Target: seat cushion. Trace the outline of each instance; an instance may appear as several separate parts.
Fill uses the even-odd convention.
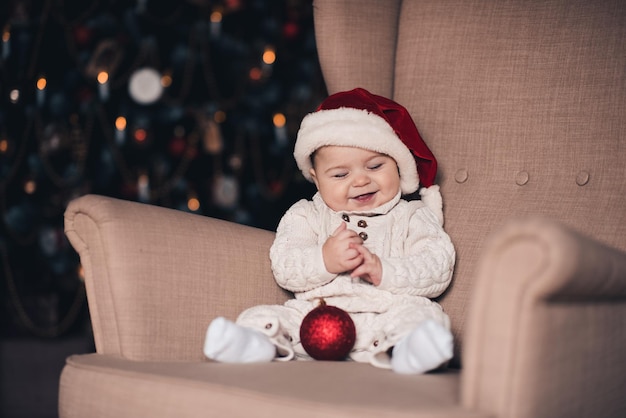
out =
[[[59,409],[61,417],[144,417],[249,416],[347,417],[351,416],[368,417],[394,416],[429,417],[475,417],[484,416],[463,410],[459,404],[459,371],[449,371],[416,376],[401,375],[365,364],[350,362],[277,362],[261,364],[241,365],[206,362],[140,362],[98,354],[74,355],[69,358],[61,376]]]

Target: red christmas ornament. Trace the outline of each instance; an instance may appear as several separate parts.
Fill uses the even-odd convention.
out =
[[[300,329],[300,338],[304,349],[311,357],[317,360],[323,360],[336,361],[345,359],[345,358],[354,346],[356,338],[356,331],[354,323],[348,313],[341,309],[333,306],[328,306],[323,299],[320,305],[308,313],[303,320]]]

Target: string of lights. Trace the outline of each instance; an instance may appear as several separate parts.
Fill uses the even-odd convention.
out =
[[[22,333],[53,337],[73,331],[87,314],[80,261],[63,234],[63,212],[69,201],[88,192],[153,204],[273,230],[285,209],[299,198],[310,195],[312,190],[293,167],[292,144],[302,116],[313,110],[326,94],[315,50],[311,1],[301,0],[267,2],[255,0],[188,0],[179,2],[102,0],[47,0],[40,2],[11,0],[0,11],[0,212],[3,284],[3,333]]]

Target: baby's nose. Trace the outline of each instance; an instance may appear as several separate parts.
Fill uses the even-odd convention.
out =
[[[353,181],[353,185],[358,186],[362,186],[367,184],[371,181],[369,177],[366,173],[362,173],[355,176]]]

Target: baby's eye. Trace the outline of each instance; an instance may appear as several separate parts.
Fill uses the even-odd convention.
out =
[[[378,164],[373,164],[368,167],[371,170],[376,170],[380,168],[384,164],[380,163],[376,163]]]
[[[347,176],[347,173],[341,172],[340,173],[336,173],[331,177],[336,178],[343,178]]]

